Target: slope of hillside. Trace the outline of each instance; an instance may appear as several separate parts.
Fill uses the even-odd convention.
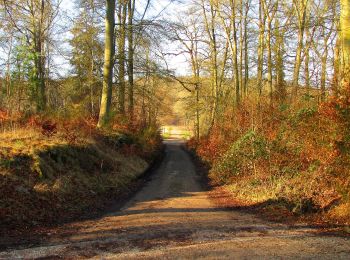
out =
[[[117,199],[131,188],[133,183],[147,168],[154,157],[160,149],[160,138],[150,138],[148,143],[141,143],[141,138],[126,134],[97,132],[90,135],[76,133],[74,141],[67,137],[62,131],[52,135],[44,135],[35,129],[27,128],[4,132],[0,136],[0,208],[1,230],[7,229],[55,223],[77,218],[84,212],[94,213],[105,207],[107,203]]]

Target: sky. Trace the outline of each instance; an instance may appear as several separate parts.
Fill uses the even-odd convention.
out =
[[[68,0],[62,0],[60,7],[60,12],[62,15],[55,21],[60,29],[53,37],[56,41],[54,50],[51,54],[53,60],[50,64],[56,66],[51,71],[51,77],[56,78],[64,77],[70,74],[72,69],[69,61],[70,55],[70,46],[69,41],[72,37],[70,30],[73,23],[74,19],[78,15],[77,8],[74,6],[76,1]],[[163,19],[174,20],[177,14],[181,13],[181,8],[184,8],[190,0],[175,1],[171,0],[151,0],[151,7],[147,13],[146,19],[155,16],[161,12]],[[167,64],[171,70],[175,71],[176,75],[186,75],[189,70],[185,55],[167,55]],[[178,53],[179,49],[177,43],[165,41],[163,41],[161,45],[164,52],[171,53]],[[3,63],[7,58],[6,51],[0,50],[0,63]],[[143,12],[146,0],[137,0],[136,3],[139,3],[139,10]],[[0,75],[5,73],[0,71]],[[65,17],[68,17],[69,23]],[[100,30],[104,30],[103,26]]]
[[[190,0],[185,0],[180,3],[180,2],[168,0],[153,0],[151,3],[151,7],[147,13],[146,18],[155,16],[161,12],[162,16],[168,20],[175,20],[175,14],[179,14],[182,7],[183,9]],[[182,54],[178,55],[167,55],[167,62],[169,69],[174,70],[177,75],[186,75],[188,71],[188,65],[185,56]],[[67,14],[70,18],[76,17],[77,13],[74,7],[74,1],[68,0],[62,0],[61,6],[61,10]],[[173,42],[167,42],[161,45],[167,53],[179,53],[178,45]],[[63,65],[61,73],[68,74],[70,69],[69,61],[61,57],[57,57],[57,62]],[[143,11],[145,4],[145,0],[135,2],[140,4],[138,9]],[[63,42],[72,36],[68,32],[62,36]]]

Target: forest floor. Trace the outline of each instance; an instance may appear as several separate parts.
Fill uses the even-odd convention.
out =
[[[223,193],[217,192],[216,188],[208,190],[202,177],[198,172],[188,153],[182,149],[182,142],[168,140],[166,144],[165,157],[163,161],[141,190],[119,209],[98,218],[70,223],[54,228],[49,228],[20,237],[9,237],[8,241],[13,241],[0,254],[0,259],[30,258],[53,259],[102,259],[114,258],[123,259],[186,258],[223,259],[244,258],[248,259],[275,258],[291,259],[298,258],[348,259],[350,254],[350,237],[330,228],[310,226],[309,224],[280,222],[268,220],[255,213],[239,208],[227,208],[228,197]]]

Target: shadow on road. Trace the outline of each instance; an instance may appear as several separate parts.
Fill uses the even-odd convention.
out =
[[[25,254],[30,257],[35,256],[45,257],[49,256],[62,255],[69,257],[96,257],[102,254],[115,254],[128,251],[133,249],[144,250],[172,245],[179,245],[228,240],[235,238],[249,237],[263,238],[263,237],[292,239],[296,238],[303,239],[314,237],[327,236],[318,229],[303,225],[296,227],[292,227],[279,223],[268,222],[255,215],[242,211],[242,207],[234,207],[218,206],[209,198],[208,193],[201,184],[202,178],[196,171],[190,157],[181,147],[183,141],[175,139],[165,140],[166,147],[164,159],[145,185],[122,207],[99,218],[67,224],[54,229],[40,237],[35,235],[26,239],[20,247],[18,243],[11,243],[18,248],[26,248],[41,245],[40,249],[36,248],[13,251],[8,252],[6,256],[14,256],[14,254]]]

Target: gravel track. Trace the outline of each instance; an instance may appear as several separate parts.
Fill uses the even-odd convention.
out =
[[[17,258],[34,259],[143,259],[238,259],[293,259],[297,258],[306,259],[314,258],[325,259],[350,259],[350,238],[322,234],[319,230],[305,226],[291,226],[262,220],[257,216],[237,210],[227,210],[218,206],[211,200],[201,184],[201,177],[197,175],[193,164],[189,156],[181,147],[182,142],[173,140],[166,142],[166,154],[163,162],[142,189],[119,210],[96,219],[63,225],[34,247],[20,246],[0,252],[0,259],[13,259]]]

